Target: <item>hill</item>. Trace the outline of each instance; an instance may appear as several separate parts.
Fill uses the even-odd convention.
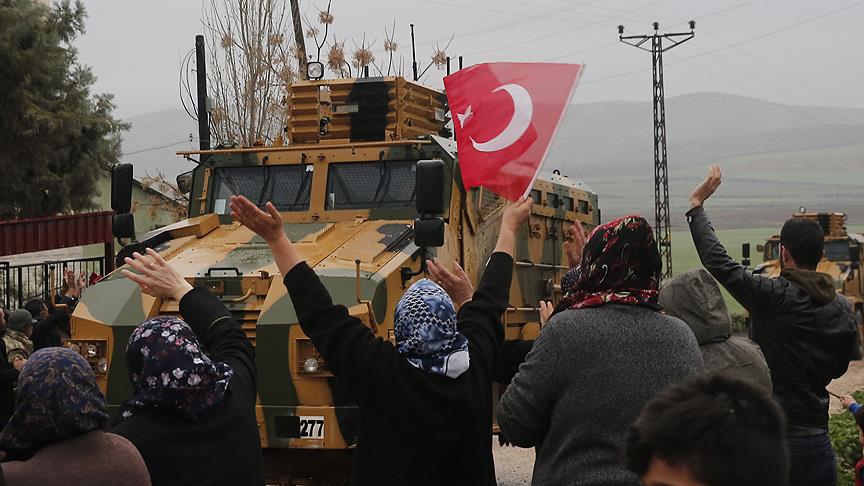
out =
[[[864,173],[860,170],[864,161],[864,110],[843,108],[783,105],[740,96],[717,93],[698,93],[671,98],[666,103],[670,198],[673,214],[685,212],[689,191],[703,176],[708,165],[719,162],[724,168],[726,183],[711,204],[718,209],[711,214],[719,220],[734,227],[754,227],[777,224],[802,205],[812,210],[847,211],[851,220],[864,221]],[[584,179],[599,193],[605,219],[632,212],[653,215],[653,118],[651,102],[604,102],[572,106],[559,133],[569,135],[559,137],[546,164],[549,169],[558,168],[565,174]],[[683,217],[673,218],[673,225],[682,226]]]
[[[684,214],[690,189],[700,180],[709,164],[717,162],[724,167],[726,183],[713,201],[712,217],[727,227],[756,227],[777,225],[802,205],[811,210],[847,211],[851,221],[864,221],[864,115],[864,110],[830,107],[784,105],[741,96],[718,93],[694,93],[667,99],[666,107],[671,206],[673,214]],[[599,193],[604,219],[635,211],[653,217],[653,146],[651,102],[604,102],[572,105],[544,168],[549,170],[557,168],[569,176],[583,179]],[[190,134],[197,134],[196,124],[182,110],[165,110],[129,118],[133,128],[124,136],[124,161],[135,163],[137,176],[160,171],[171,178],[194,165],[176,156],[176,151],[196,147],[198,142],[189,142]],[[683,217],[673,216],[673,225],[683,226]]]

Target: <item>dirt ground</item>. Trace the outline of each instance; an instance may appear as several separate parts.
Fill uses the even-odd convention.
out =
[[[493,438],[493,452],[498,486],[521,486],[530,484],[535,456],[535,449],[525,449],[514,447],[499,447],[497,438]],[[864,361],[852,361],[846,374],[832,382],[827,388],[834,393],[841,394],[849,394],[855,391],[864,390]],[[838,399],[831,397],[829,413],[837,413],[843,410]]]
[[[497,437],[493,437],[493,454],[496,472],[496,477],[498,486],[518,486],[529,485],[531,481],[535,455],[534,449],[525,449],[512,446],[507,446],[503,447],[499,446]]]
[[[864,361],[851,361],[848,371],[843,376],[831,382],[827,389],[834,393],[841,395],[846,394],[850,394],[855,391],[864,390]],[[836,413],[842,411],[842,407],[839,400],[832,397],[829,406],[829,413]]]

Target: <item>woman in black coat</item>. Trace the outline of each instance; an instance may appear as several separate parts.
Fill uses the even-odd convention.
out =
[[[232,216],[267,241],[295,307],[300,325],[327,363],[332,373],[347,386],[361,410],[361,425],[351,484],[472,485],[495,485],[495,476],[491,450],[492,382],[504,336],[501,316],[507,306],[512,274],[515,233],[530,215],[531,200],[524,200],[505,209],[497,246],[472,297],[471,283],[457,265],[454,274],[430,261],[430,274],[438,283],[423,279],[411,286],[397,305],[394,322],[396,345],[377,337],[342,305],[335,305],[324,285],[285,235],[281,215],[270,202],[265,213],[244,197],[231,197]]]
[[[114,433],[125,437],[138,448],[148,468],[153,485],[263,485],[262,454],[255,413],[256,391],[256,368],[253,347],[238,324],[218,298],[201,288],[195,289],[154,251],[148,248],[146,257],[136,253],[125,261],[136,273],[123,269],[124,276],[139,284],[143,292],[161,298],[172,298],[179,301],[183,320],[166,316],[145,321],[132,332],[127,349],[127,363],[134,394],[123,404]],[[209,349],[209,354],[204,355],[202,348]]]

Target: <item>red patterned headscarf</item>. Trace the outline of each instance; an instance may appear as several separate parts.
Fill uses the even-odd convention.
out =
[[[597,227],[590,235],[584,249],[580,266],[572,287],[559,305],[557,310],[597,307],[609,303],[647,306],[654,310],[659,310],[658,293],[658,278],[662,267],[661,260],[652,229],[648,222],[641,216],[632,214]]]

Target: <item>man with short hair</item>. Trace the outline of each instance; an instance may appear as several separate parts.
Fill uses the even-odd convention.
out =
[[[7,328],[3,338],[6,348],[8,362],[14,365],[17,359],[27,360],[33,352],[33,344],[30,338],[33,327],[31,314],[27,310],[21,309],[10,312],[7,324]]]
[[[836,294],[833,277],[815,270],[823,255],[824,233],[817,223],[803,218],[793,218],[784,224],[780,237],[781,274],[776,279],[754,274],[728,256],[718,239],[702,206],[722,182],[720,169],[715,164],[709,171],[709,175],[691,194],[687,217],[694,243],[704,266],[750,314],[752,339],[761,347],[770,370],[773,387],[773,395],[786,414],[788,443],[791,456],[790,486],[809,485],[828,486],[836,484],[835,456],[828,435],[828,395],[825,386],[846,372],[850,360],[857,358],[857,326],[850,306],[843,295]]]
[[[46,304],[44,300],[39,298],[29,300],[24,306],[24,309],[28,311],[31,315],[33,319],[34,324],[39,321],[47,319],[49,315],[49,312]]]
[[[61,346],[64,339],[70,338],[69,320],[69,316],[71,309],[67,304],[61,304],[53,307],[53,311],[49,313],[48,309],[43,299],[32,299],[26,303],[24,307],[33,317],[32,321],[33,325],[31,333],[29,337],[33,344],[33,352],[48,347],[57,347]]]
[[[0,428],[2,428],[9,419],[13,413],[15,405],[15,388],[17,384],[20,369],[23,365],[24,359],[19,359],[14,362],[14,365],[8,361],[6,350],[5,342],[0,339]],[[0,307],[0,337],[5,335],[9,313],[6,309]]]
[[[628,432],[626,450],[626,461],[628,468],[639,476],[645,486],[786,486],[789,467],[789,456],[784,435],[785,425],[782,411],[765,390],[752,383],[720,372],[712,375],[694,377],[664,389],[648,402]]]

